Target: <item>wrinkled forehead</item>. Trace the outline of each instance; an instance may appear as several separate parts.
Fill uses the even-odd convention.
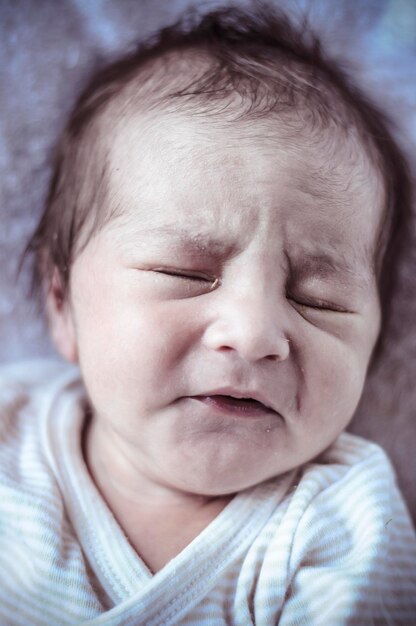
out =
[[[223,193],[218,199],[219,204],[227,205],[227,194],[240,193],[241,211],[245,205],[240,181],[249,180],[257,185],[255,189],[245,188],[247,205],[256,201],[261,194],[284,197],[294,192],[297,199],[297,210],[313,204],[317,219],[320,207],[332,207],[331,215],[334,221],[366,217],[372,223],[374,235],[381,223],[385,201],[385,191],[381,174],[372,161],[357,130],[352,126],[342,130],[334,124],[321,129],[313,128],[308,119],[299,113],[268,117],[260,120],[225,121],[219,117],[176,115],[161,111],[127,116],[118,126],[112,137],[109,156],[109,183],[112,205],[134,210],[138,208],[137,199],[142,198],[153,203],[156,212],[160,211],[167,199],[175,205],[186,206],[192,193],[209,194]]]

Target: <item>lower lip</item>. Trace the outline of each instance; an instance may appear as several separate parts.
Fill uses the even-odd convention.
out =
[[[263,406],[259,403],[251,402],[238,401],[238,399],[234,399],[219,395],[214,395],[210,396],[195,396],[192,398],[213,409],[216,413],[229,415],[234,417],[253,418],[259,418],[270,417],[272,415],[277,415],[274,411]]]

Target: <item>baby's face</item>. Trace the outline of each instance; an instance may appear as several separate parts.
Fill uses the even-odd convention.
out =
[[[98,440],[106,437],[146,479],[164,487],[205,495],[233,493],[304,463],[325,449],[347,425],[360,399],[368,363],[380,326],[380,309],[372,262],[375,236],[381,215],[382,196],[375,175],[359,148],[340,139],[332,152],[303,131],[290,140],[276,129],[266,137],[265,129],[251,122],[232,134],[207,122],[160,119],[155,130],[149,131],[144,121],[131,120],[118,132],[110,155],[110,202],[122,210],[88,244],[72,265],[66,342],[73,344],[94,410]]]

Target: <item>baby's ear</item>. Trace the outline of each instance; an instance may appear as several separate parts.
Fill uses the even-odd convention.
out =
[[[78,355],[76,337],[73,315],[68,297],[65,295],[61,277],[57,268],[55,268],[50,283],[46,300],[46,310],[50,332],[54,344],[60,354],[68,361],[74,363],[78,362]]]

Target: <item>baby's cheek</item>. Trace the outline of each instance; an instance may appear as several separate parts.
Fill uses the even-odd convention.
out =
[[[336,339],[328,338],[327,343],[321,343],[320,349],[314,354],[320,354],[319,358],[310,358],[309,362],[304,365],[304,369],[309,372],[309,379],[306,386],[309,397],[307,403],[307,415],[314,416],[316,421],[334,428],[334,432],[343,429],[352,417],[361,395],[365,377],[365,373],[362,360],[358,358],[356,352],[346,345]]]
[[[108,323],[108,332],[113,360],[117,367],[119,373],[123,372],[127,379],[135,378],[137,383],[151,390],[161,392],[161,386],[168,386],[177,374],[186,355],[192,349],[194,337],[192,318],[162,304],[153,302],[138,304],[134,307],[123,307],[115,313],[115,319]]]

